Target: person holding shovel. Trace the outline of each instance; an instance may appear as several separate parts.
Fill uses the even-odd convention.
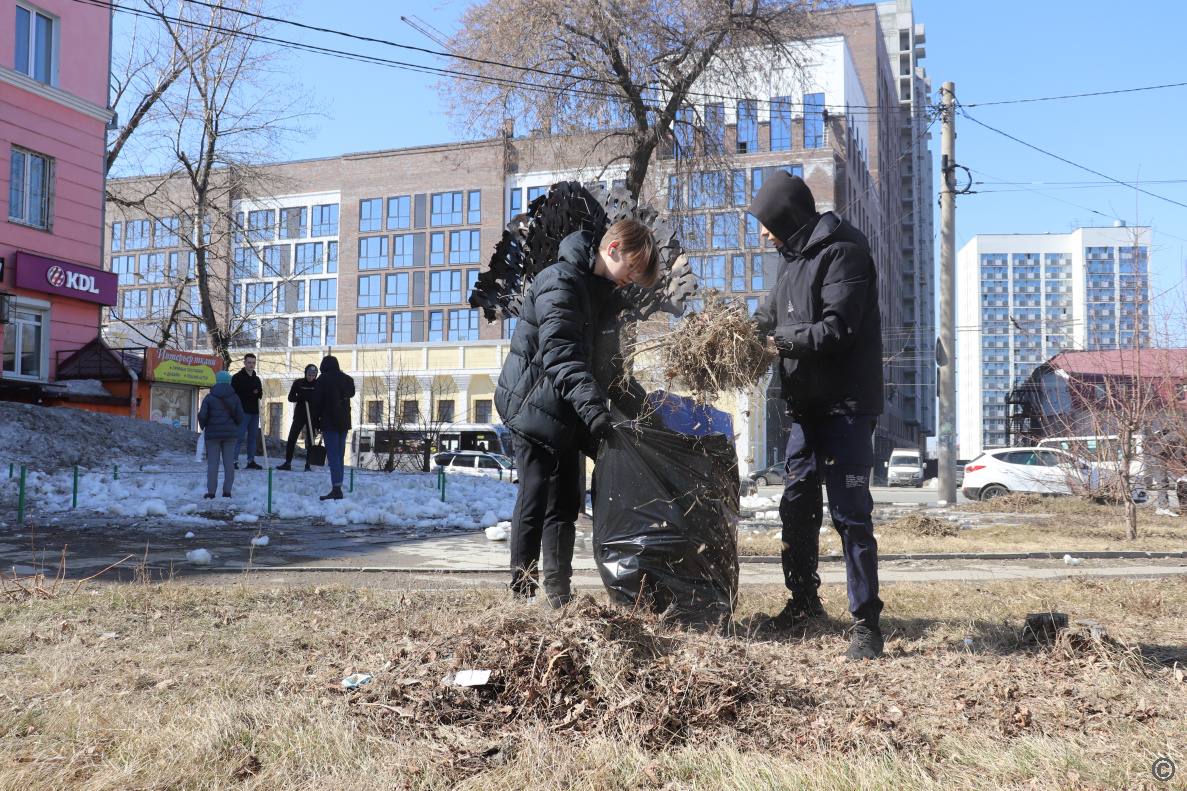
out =
[[[309,364],[305,369],[303,377],[293,381],[287,400],[295,405],[292,423],[287,439],[285,462],[277,467],[278,470],[292,470],[291,463],[295,452],[296,444],[302,432],[307,429],[305,444],[307,459],[304,470],[308,473],[311,469],[308,459],[308,455],[313,443],[313,428],[310,424],[308,404],[313,392],[318,373],[317,365]]]
[[[812,193],[802,179],[781,170],[763,184],[748,211],[760,221],[760,237],[777,247],[782,260],[772,291],[755,315],[757,333],[778,355],[778,376],[791,419],[785,470],[785,489],[780,505],[785,583],[792,595],[783,611],[764,625],[769,632],[788,629],[814,619],[828,618],[817,593],[821,583],[817,570],[823,510],[822,481],[827,490],[833,525],[840,534],[845,557],[854,636],[845,656],[848,660],[874,659],[883,653],[883,638],[878,624],[883,605],[878,594],[877,543],[873,535],[870,477],[874,461],[872,435],[884,405],[883,357],[877,271],[866,236],[835,212],[817,213]]]
[[[654,238],[644,223],[625,219],[609,227],[600,240],[590,231],[573,233],[561,241],[557,262],[540,271],[527,291],[495,395],[496,407],[506,427],[514,433],[520,484],[511,526],[511,590],[517,599],[535,596],[538,564],[542,567],[544,591],[551,606],[561,607],[571,599],[570,579],[576,520],[585,497],[581,489],[581,449],[613,434],[607,388],[600,385],[593,360],[601,312],[615,290],[635,281],[650,288],[658,277],[658,252]]]

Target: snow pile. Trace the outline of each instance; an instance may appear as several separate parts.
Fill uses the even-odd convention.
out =
[[[774,498],[756,495],[749,495],[740,498],[740,506],[744,509],[765,509],[777,505],[777,500]]]
[[[114,395],[105,388],[100,380],[90,379],[83,379],[81,380],[60,380],[54,383],[54,387],[64,389],[68,395],[112,397]]]
[[[211,552],[203,548],[186,552],[186,559],[195,565],[210,565],[212,558]]]
[[[268,545],[269,541],[269,536],[263,535],[251,539],[251,545],[258,547],[264,547]]]
[[[114,465],[119,465],[121,472],[138,469],[139,465],[160,464],[171,467],[178,463],[193,462],[199,434],[188,430],[125,416],[93,412],[71,407],[45,407],[0,401],[0,462],[25,465],[31,470],[48,471],[73,467],[104,468],[110,473]],[[269,453],[283,457],[284,442],[269,438]]]
[[[345,499],[321,501],[317,495],[329,489],[328,473],[273,472],[272,514],[286,520],[322,520],[333,525],[378,525],[413,531],[455,529],[478,531],[511,519],[518,487],[508,482],[486,477],[450,476],[444,503],[433,474],[356,472],[353,494],[344,488]],[[205,465],[190,458],[183,464],[170,465],[168,469],[146,465],[144,471],[121,472],[116,480],[111,469],[79,471],[78,508],[125,516],[172,515],[171,522],[200,519],[207,511],[231,512],[235,523],[255,524],[264,516],[268,498],[268,471],[237,471],[232,498],[205,499]],[[30,469],[26,477],[27,506],[30,513],[53,514],[71,511],[73,470],[50,473]],[[15,496],[15,479],[0,478],[0,498]]]

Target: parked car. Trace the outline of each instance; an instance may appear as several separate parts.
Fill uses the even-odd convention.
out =
[[[785,462],[781,462],[767,468],[758,470],[749,474],[749,480],[756,486],[778,486],[783,484],[785,468]]]
[[[1023,492],[1050,495],[1069,495],[1094,486],[1100,473],[1084,461],[1058,448],[1010,448],[984,453],[972,460],[964,469],[963,492],[968,499],[985,501],[1014,492]]]
[[[448,451],[434,454],[432,469],[445,468],[446,472],[451,474],[456,473],[498,478],[514,483],[518,483],[518,476],[513,460],[507,456],[477,451]]]

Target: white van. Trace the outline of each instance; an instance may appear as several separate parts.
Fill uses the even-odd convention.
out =
[[[912,486],[916,488],[922,488],[924,479],[924,462],[922,450],[917,449],[901,448],[892,450],[887,471],[888,486]]]

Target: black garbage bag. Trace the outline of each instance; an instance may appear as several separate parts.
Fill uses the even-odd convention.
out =
[[[642,595],[644,605],[672,620],[692,626],[712,625],[730,617],[736,604],[738,576],[737,530],[740,488],[736,453],[730,439],[721,433],[698,437],[667,431],[640,427],[616,431],[613,437],[600,444],[594,479],[594,552],[599,572],[613,600],[620,605],[637,606]]]

